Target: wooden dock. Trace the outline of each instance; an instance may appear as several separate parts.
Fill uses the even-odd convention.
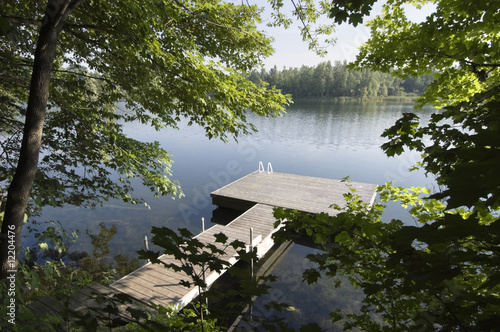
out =
[[[275,207],[287,208],[309,213],[318,213],[325,212],[333,216],[337,211],[330,207],[334,203],[341,205],[345,202],[343,195],[350,191],[346,183],[336,180],[281,173],[259,171],[250,174],[211,193],[213,203],[218,206],[245,211],[241,215],[226,225],[216,225],[195,237],[202,242],[222,248],[223,244],[215,242],[214,234],[224,233],[228,238],[227,244],[237,239],[256,249],[258,257],[263,257],[273,245],[272,235],[275,231],[273,211]],[[180,280],[193,281],[183,272],[176,272],[157,264],[148,263],[112,284],[107,288],[94,284],[84,289],[76,300],[72,300],[76,306],[85,306],[88,301],[89,292],[109,296],[116,293],[123,293],[146,305],[152,303],[165,306],[174,306],[179,309],[185,306],[200,294],[197,286],[185,287],[180,284]],[[376,185],[352,182],[350,184],[364,202],[374,203]],[[225,256],[221,258],[233,265],[238,259],[236,251],[230,246],[225,248]],[[208,272],[205,281],[209,287],[221,274],[216,272]],[[45,304],[43,301],[34,303],[35,311],[43,312],[50,308],[49,301]],[[165,262],[175,262],[172,255],[163,255],[159,258]],[[121,318],[127,320],[127,314],[119,314]],[[58,311],[52,304],[52,311]],[[250,236],[250,228],[252,228],[252,240]]]
[[[241,210],[245,212],[227,225],[216,225],[196,236],[201,242],[216,244],[214,234],[223,233],[228,237],[228,243],[234,240],[238,240],[256,247],[257,255],[262,258],[273,245],[272,234],[276,231],[274,227],[273,207],[281,207],[295,209],[305,212],[314,213],[325,212],[333,215],[336,211],[329,206],[333,203],[343,204],[344,200],[343,194],[349,192],[346,183],[336,180],[281,173],[254,172],[213,192],[211,196],[214,204],[223,207]],[[188,276],[182,272],[175,272],[165,268],[161,265],[148,263],[135,271],[119,280],[111,285],[112,289],[131,295],[139,301],[147,304],[151,302],[165,306],[172,305],[182,308],[199,295],[198,287],[187,288],[180,285],[180,280],[190,280]],[[352,182],[352,186],[365,202],[374,202],[376,185]],[[237,252],[232,248],[228,246],[224,259],[232,265],[237,262]],[[206,282],[209,286],[219,277],[220,273],[212,272],[206,276]],[[160,259],[166,262],[174,260],[173,256],[163,255]],[[253,240],[250,240],[249,228],[253,228]]]

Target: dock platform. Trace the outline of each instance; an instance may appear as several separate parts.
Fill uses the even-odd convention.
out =
[[[343,195],[348,192],[347,183],[339,180],[273,172],[254,172],[211,193],[212,200],[214,205],[235,209],[246,210],[257,203],[286,208],[314,214],[323,212],[333,215],[338,212],[330,207],[333,203],[341,205],[345,202]],[[349,182],[363,201],[372,204],[376,196],[376,185],[356,182]]]

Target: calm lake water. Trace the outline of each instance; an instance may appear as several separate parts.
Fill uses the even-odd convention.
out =
[[[180,130],[167,129],[161,132],[156,132],[139,124],[127,124],[126,131],[132,137],[150,141],[156,140],[174,155],[173,178],[181,183],[185,197],[173,200],[167,196],[156,200],[144,188],[137,186],[136,193],[146,198],[151,207],[125,205],[118,202],[110,202],[94,210],[89,210],[72,207],[58,209],[46,208],[38,221],[60,220],[67,230],[78,228],[84,233],[86,228],[96,232],[101,221],[109,227],[114,224],[118,227],[118,233],[111,242],[111,256],[120,253],[133,255],[143,247],[144,235],[150,237],[151,226],[165,226],[174,229],[184,227],[197,234],[201,230],[200,221],[204,216],[208,228],[214,207],[211,203],[210,192],[257,169],[259,161],[272,163],[273,171],[337,179],[349,176],[352,181],[380,184],[390,181],[399,186],[433,186],[433,180],[426,178],[421,171],[409,173],[408,168],[420,159],[417,153],[407,153],[396,158],[387,158],[379,147],[385,141],[380,136],[385,128],[389,127],[405,112],[414,112],[413,105],[393,102],[295,102],[283,117],[271,118],[249,117],[250,122],[256,125],[258,132],[227,143],[207,139],[202,128],[180,123]],[[329,284],[326,280],[309,288],[301,284],[301,272],[308,264],[305,256],[314,250],[296,244],[278,265],[273,273],[279,276],[270,296],[288,302],[293,310],[288,310],[286,318],[293,325],[313,321],[328,325],[326,315],[339,305],[352,305]],[[402,209],[390,205],[385,214],[386,218],[398,218],[411,222]],[[83,234],[75,246],[75,250],[90,250],[89,241]],[[430,116],[429,108],[415,112],[424,120]],[[257,306],[254,311],[262,316],[275,314]],[[32,237],[25,238],[25,244],[32,243]]]

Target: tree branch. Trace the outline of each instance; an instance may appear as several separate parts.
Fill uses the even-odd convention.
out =
[[[75,75],[84,77],[92,79],[100,80],[111,84],[118,84],[104,77],[88,75],[88,74],[77,72],[69,70],[61,70],[55,69],[57,70],[53,70],[53,72],[62,73],[74,74]]]
[[[304,28],[300,30],[303,35],[303,40],[305,41],[308,39],[305,39],[304,34],[308,36],[309,42],[309,47],[311,50],[315,49],[318,55],[321,49],[326,49],[327,45],[323,46],[318,45],[317,39],[315,39],[311,33],[311,29],[307,25],[304,18],[304,14],[301,7],[296,5],[294,0],[290,0],[294,7],[297,14],[297,16],[300,20]],[[318,31],[314,31],[314,35],[318,35]],[[299,0],[299,4],[300,4],[300,0]]]
[[[85,1],[87,0],[74,0],[73,2],[68,5],[68,9],[70,13],[71,12],[73,11]]]
[[[310,31],[305,22],[303,17],[302,12],[296,5],[294,0],[290,0],[294,7],[297,13],[297,15],[305,29],[307,34],[312,41],[313,38],[311,34]]]
[[[40,20],[31,19],[27,18],[10,16],[1,16],[7,23],[11,23],[21,25],[31,25],[39,27],[43,26],[42,25],[42,21]]]
[[[428,44],[424,44],[434,53],[429,52],[428,54],[431,56],[436,56],[451,59],[459,62],[464,64],[472,66],[474,70],[479,67],[487,67],[495,69],[500,67],[500,64],[490,63],[477,63],[466,59],[458,58],[459,57],[452,55],[454,54],[449,54],[438,49]]]

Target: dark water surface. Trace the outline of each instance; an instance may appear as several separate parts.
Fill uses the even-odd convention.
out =
[[[209,228],[214,207],[209,196],[210,192],[257,169],[259,161],[272,163],[273,171],[337,179],[349,176],[352,181],[380,184],[390,181],[399,186],[433,186],[433,179],[427,179],[421,171],[409,173],[407,169],[420,159],[417,153],[407,153],[396,158],[387,158],[379,147],[385,141],[380,136],[385,128],[389,127],[405,112],[414,112],[412,105],[393,102],[295,102],[281,118],[264,118],[249,116],[250,122],[256,125],[258,132],[227,143],[207,139],[202,128],[180,123],[180,130],[168,129],[158,132],[139,124],[127,124],[126,131],[132,137],[150,141],[156,140],[174,155],[173,178],[181,183],[185,197],[173,200],[168,196],[155,200],[147,190],[138,185],[135,193],[147,198],[150,207],[126,205],[119,202],[108,202],[102,207],[92,210],[70,207],[59,209],[46,208],[38,221],[59,220],[68,229],[79,228],[83,234],[86,228],[97,232],[99,221],[108,226],[116,225],[119,231],[110,244],[112,256],[121,253],[135,255],[136,251],[142,249],[144,235],[150,237],[151,226],[165,226],[171,228],[185,227],[194,233],[201,231],[200,221],[203,216]],[[300,273],[308,263],[305,256],[314,250],[296,244],[276,268],[274,274],[280,276],[273,287],[273,298],[279,298],[290,303],[286,318],[294,325],[308,321],[324,322],[326,315],[339,305],[351,306],[353,299],[338,293],[327,280],[309,288],[301,283]],[[402,218],[411,222],[401,209],[390,206],[386,213],[387,218]],[[73,248],[79,250],[90,250],[88,239],[83,235]],[[415,112],[424,120],[430,116],[430,109]],[[273,314],[261,307],[260,311],[262,316]],[[33,241],[29,236],[25,241],[25,245]]]

